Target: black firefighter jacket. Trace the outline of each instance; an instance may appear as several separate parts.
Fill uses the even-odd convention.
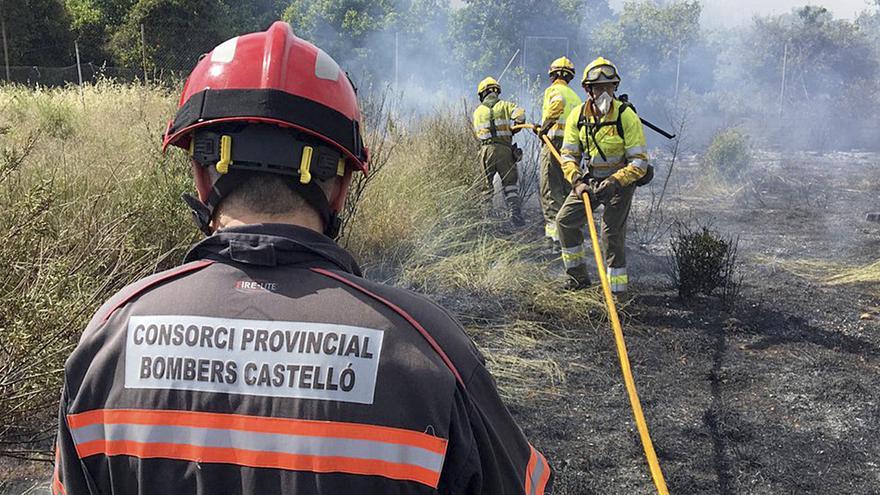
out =
[[[541,494],[549,490],[552,472],[543,455],[531,446],[502,403],[482,357],[457,321],[436,304],[410,292],[364,280],[352,257],[324,235],[292,225],[266,224],[225,229],[192,247],[184,265],[131,284],[104,304],[89,324],[65,366],[53,492],[70,495],[91,494]]]

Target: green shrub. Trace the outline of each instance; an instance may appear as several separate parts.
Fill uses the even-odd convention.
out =
[[[704,166],[712,173],[724,179],[735,179],[740,177],[747,169],[751,159],[751,154],[748,136],[736,128],[730,128],[720,131],[715,135],[704,156]]]
[[[69,102],[52,98],[40,98],[36,103],[37,114],[39,119],[39,129],[51,136],[63,140],[71,138],[74,134],[74,121],[73,110]]]
[[[678,221],[670,241],[672,254],[670,276],[681,298],[689,298],[699,293],[710,295],[717,290],[721,290],[720,296],[726,303],[732,303],[738,294],[741,280],[736,275],[738,240],[722,235],[705,225],[692,226]]]
[[[46,449],[53,430],[63,363],[91,316],[106,298],[136,279],[177,264],[195,233],[178,195],[190,187],[187,164],[177,154],[160,155],[158,136],[175,102],[161,91],[104,83],[84,90],[88,112],[82,111],[82,100],[77,89],[64,89],[29,91],[14,87],[0,89],[0,107],[14,110],[0,116],[0,124],[8,130],[0,134],[0,263],[4,268],[0,274],[0,406],[2,451],[19,441],[18,449]]]

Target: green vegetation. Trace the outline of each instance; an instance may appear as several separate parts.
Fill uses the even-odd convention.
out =
[[[739,178],[748,170],[751,159],[751,154],[748,137],[742,130],[731,128],[718,132],[712,140],[704,156],[703,164],[708,172],[723,180],[733,180]]]
[[[42,440],[58,395],[61,366],[79,333],[104,299],[132,280],[176,264],[194,235],[175,198],[189,186],[185,162],[176,156],[162,157],[155,142],[157,125],[173,110],[170,94],[140,87],[104,83],[86,89],[83,101],[75,90],[43,90],[35,92],[15,87],[0,90],[0,254],[3,269],[0,279],[0,414],[4,419],[0,434],[7,441]]]
[[[727,303],[732,303],[738,295],[741,281],[737,276],[737,253],[738,239],[728,238],[704,225],[694,226],[678,222],[675,227],[675,231],[670,241],[671,255],[671,275],[673,283],[681,298],[688,299],[698,294],[711,295],[720,288],[721,299]]]
[[[185,154],[174,151],[162,156],[158,136],[175,108],[176,97],[169,90],[105,82],[86,87],[82,100],[77,88],[32,91],[19,87],[0,88],[0,265],[0,339],[0,453],[20,452],[45,454],[50,448],[63,363],[101,302],[132,281],[179,263],[188,246],[199,237],[179,196],[192,188]],[[600,324],[601,301],[595,291],[559,295],[549,269],[536,269],[534,249],[518,240],[505,237],[481,213],[479,186],[483,180],[473,161],[475,142],[460,116],[442,112],[415,127],[393,119],[384,107],[368,100],[368,142],[378,163],[373,174],[353,200],[357,202],[342,242],[363,262],[368,276],[425,292],[458,314],[486,354],[491,368],[500,378],[502,391],[510,400],[520,400],[524,394],[552,393],[552,386],[566,380],[560,368],[541,352],[549,332]],[[529,383],[550,383],[549,389],[536,392]],[[546,328],[543,321],[558,321],[559,328]]]

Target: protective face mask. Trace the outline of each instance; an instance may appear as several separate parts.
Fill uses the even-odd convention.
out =
[[[613,99],[609,93],[604,92],[596,98],[595,103],[599,112],[603,114],[607,114],[610,110]]]

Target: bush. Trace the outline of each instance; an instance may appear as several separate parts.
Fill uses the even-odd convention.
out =
[[[195,234],[178,195],[191,187],[186,161],[178,154],[160,155],[158,135],[174,108],[174,99],[164,91],[105,83],[85,88],[85,110],[77,89],[27,91],[13,86],[0,90],[0,107],[14,109],[0,117],[0,171],[0,262],[4,269],[0,274],[0,418],[0,453],[11,449],[40,451],[47,448],[53,436],[62,365],[88,321],[101,302],[130,282],[178,263]],[[112,115],[113,131],[106,129]]]
[[[751,159],[751,155],[748,136],[736,128],[729,128],[716,133],[709,146],[704,157],[704,165],[708,171],[723,179],[735,179],[740,177],[747,169]]]
[[[674,233],[670,242],[672,254],[671,261],[671,278],[681,298],[689,298],[699,293],[710,295],[717,289],[721,289],[720,298],[727,303],[732,303],[738,295],[742,277],[736,278],[738,239],[723,236],[705,225],[692,226],[681,222],[676,222]]]

